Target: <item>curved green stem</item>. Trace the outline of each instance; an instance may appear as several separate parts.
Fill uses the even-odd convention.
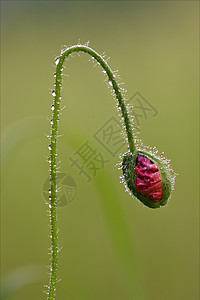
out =
[[[65,58],[69,56],[72,52],[84,52],[88,54],[94,58],[102,67],[106,73],[108,77],[109,83],[111,83],[118,102],[119,107],[121,111],[122,116],[126,131],[129,147],[130,152],[134,152],[136,150],[132,133],[131,123],[129,119],[128,113],[122,94],[121,90],[110,67],[109,66],[102,56],[101,56],[91,48],[85,45],[75,45],[63,50],[60,56],[56,58],[56,68],[54,89],[53,91],[54,101],[52,107],[53,112],[51,122],[51,130],[50,139],[51,141],[49,146],[50,152],[50,156],[49,160],[50,164],[50,186],[49,207],[50,219],[51,241],[51,259],[50,280],[48,288],[48,300],[53,300],[55,296],[56,285],[57,271],[58,254],[57,221],[57,180],[56,175],[57,171],[56,160],[57,139],[59,116],[61,97],[61,93],[62,73],[63,65]]]

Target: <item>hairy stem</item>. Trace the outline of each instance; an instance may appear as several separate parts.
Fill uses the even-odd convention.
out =
[[[54,97],[54,101],[52,107],[53,115],[52,113],[50,139],[51,141],[49,146],[50,152],[50,156],[49,160],[50,164],[50,184],[49,207],[50,220],[51,240],[51,261],[50,276],[50,280],[48,288],[48,294],[47,299],[51,300],[55,299],[56,284],[57,276],[58,254],[57,219],[57,179],[56,172],[57,174],[56,156],[58,130],[59,116],[61,98],[61,94],[62,74],[64,59],[74,52],[84,52],[88,54],[94,58],[102,67],[106,73],[108,77],[109,82],[112,86],[117,99],[119,108],[120,108],[127,136],[129,146],[129,150],[133,153],[136,149],[135,148],[131,125],[129,118],[127,109],[123,99],[122,93],[120,88],[111,69],[105,60],[99,54],[89,47],[85,45],[76,45],[68,48],[62,51],[60,56],[56,58],[56,69],[55,78],[54,89],[52,93]]]

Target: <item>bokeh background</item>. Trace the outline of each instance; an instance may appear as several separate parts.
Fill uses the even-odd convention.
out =
[[[57,299],[82,300],[99,299],[154,300],[197,300],[199,288],[198,224],[199,210],[198,187],[199,182],[198,171],[198,114],[199,62],[198,1],[5,1],[1,1],[1,8],[1,125],[2,135],[1,230],[2,238],[1,259],[2,299],[45,299],[45,286],[48,282],[49,259],[48,252],[50,244],[47,206],[45,202],[48,186],[48,145],[49,121],[51,112],[54,65],[54,59],[65,45],[90,42],[90,46],[110,58],[109,63],[112,69],[118,70],[127,92],[127,98],[133,106],[140,137],[146,145],[155,146],[170,159],[177,175],[175,188],[168,206],[157,210],[150,210],[126,193],[119,179],[121,173],[116,166],[119,161],[119,154],[127,150],[122,143],[118,124],[120,119],[112,96],[99,66],[95,67],[87,55],[75,56],[65,62],[63,89],[63,108],[60,123],[59,155],[61,176],[59,183],[62,189],[60,195],[62,200],[58,212],[60,254],[58,274],[60,280],[57,286]],[[85,165],[80,154],[86,146],[91,148],[89,159]],[[95,160],[93,151],[105,160],[104,164]],[[114,135],[108,135],[113,128],[119,147],[114,144]],[[93,171],[94,162],[98,169]],[[79,166],[71,163],[76,160]]]

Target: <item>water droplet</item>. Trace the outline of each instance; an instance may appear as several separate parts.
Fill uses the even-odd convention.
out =
[[[56,95],[54,88],[52,91],[52,96],[55,97]]]
[[[61,54],[63,54],[66,50],[66,48],[65,48],[61,50]]]
[[[50,122],[51,126],[53,123],[53,119],[51,119]]]
[[[51,107],[52,112],[53,111],[54,111],[55,108],[53,104]]]
[[[108,82],[109,86],[112,86],[112,81],[111,80]]]
[[[56,65],[58,65],[60,57],[56,57],[55,62]]]
[[[50,150],[52,149],[51,144],[48,145],[48,146],[49,151]]]

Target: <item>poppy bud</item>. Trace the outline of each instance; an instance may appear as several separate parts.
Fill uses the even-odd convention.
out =
[[[145,205],[151,208],[158,208],[165,205],[170,196],[173,185],[173,181],[175,176],[173,178],[169,164],[165,160],[158,157],[153,154],[143,150],[138,150],[133,153],[129,152],[125,153],[123,157],[122,165],[123,177],[125,183],[129,189],[132,194],[136,197]]]

